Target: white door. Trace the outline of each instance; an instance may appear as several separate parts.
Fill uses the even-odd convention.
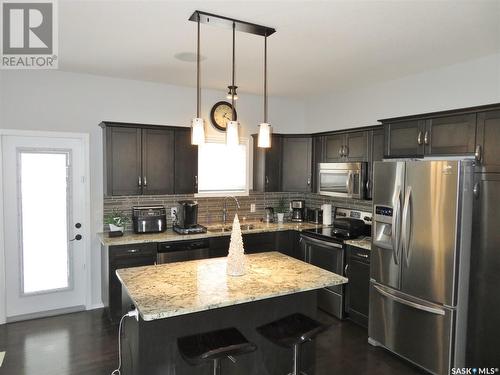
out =
[[[22,136],[4,136],[2,140],[5,252],[6,280],[6,314],[8,319],[14,317],[20,318],[41,315],[59,310],[84,308],[86,298],[85,243],[88,239],[83,234],[88,233],[84,228],[86,196],[85,151],[83,140],[75,138],[40,137]]]

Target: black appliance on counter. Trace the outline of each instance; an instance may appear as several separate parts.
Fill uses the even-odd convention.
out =
[[[321,224],[323,219],[323,210],[318,208],[306,208],[306,220],[309,222],[317,224]]]
[[[345,276],[346,258],[344,240],[357,238],[371,235],[371,229],[372,213],[342,208],[336,208],[332,226],[303,230],[300,238],[302,257],[306,262],[334,273]],[[336,317],[340,319],[345,318],[345,289],[343,285],[339,285],[322,289],[318,293],[318,307]]]
[[[291,221],[294,222],[301,222],[305,220],[305,201],[303,200],[292,200],[291,203],[292,212]]]
[[[165,206],[132,206],[132,219],[133,229],[135,233],[157,233],[165,231],[167,226],[166,211]]]
[[[206,227],[198,224],[198,205],[197,201],[191,200],[184,200],[182,201],[178,201],[178,207],[175,221],[173,226],[173,230],[180,234],[191,234],[204,233],[207,231]]]

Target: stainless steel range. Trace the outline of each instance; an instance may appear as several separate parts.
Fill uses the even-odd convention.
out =
[[[306,262],[340,275],[345,275],[346,259],[343,240],[365,236],[369,236],[371,232],[371,227],[372,213],[342,208],[336,208],[332,226],[306,230],[302,231],[300,241],[301,245],[302,257]],[[340,319],[345,318],[345,311],[344,307],[345,299],[345,287],[342,285],[325,288],[318,293],[318,307]]]

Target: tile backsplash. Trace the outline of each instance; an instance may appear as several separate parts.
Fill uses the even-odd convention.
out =
[[[118,210],[130,216],[132,206],[153,205],[161,205],[167,208],[167,225],[171,228],[172,222],[170,215],[170,208],[177,206],[177,202],[181,200],[193,199],[199,202],[198,215],[198,222],[203,225],[212,225],[222,222],[222,210],[224,198],[196,198],[192,195],[168,195],[104,197],[104,215],[106,216],[114,210]],[[238,197],[241,208],[237,211],[241,222],[244,218],[248,221],[257,221],[264,217],[264,209],[269,206],[276,207],[281,197],[284,197],[287,202],[296,199],[305,199],[306,207],[313,208],[319,208],[322,204],[329,203],[334,207],[338,206],[341,207],[354,208],[371,211],[372,207],[372,201],[359,200],[336,198],[310,193],[292,193],[280,192],[272,193],[250,192],[249,196]],[[227,203],[229,217],[232,218],[237,206],[233,200],[228,200]],[[255,212],[250,212],[250,205],[253,203],[256,207]],[[130,221],[127,225],[126,230],[132,230]],[[108,225],[104,225],[103,231],[109,231]]]

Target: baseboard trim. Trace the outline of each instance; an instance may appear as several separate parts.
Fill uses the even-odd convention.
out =
[[[83,311],[85,310],[85,306],[81,305],[67,308],[57,309],[35,313],[25,314],[15,316],[7,317],[7,323],[17,322],[18,321],[29,320],[65,314],[76,312]]]
[[[87,308],[87,310],[92,310],[104,308],[104,304],[102,303],[103,302],[99,303],[92,305]]]

